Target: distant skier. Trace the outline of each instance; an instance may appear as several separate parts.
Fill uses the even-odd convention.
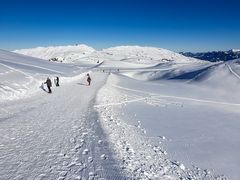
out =
[[[91,83],[91,78],[89,74],[87,74],[87,80],[89,87]]]
[[[55,84],[58,88],[59,84],[59,77],[56,77],[55,82]]]
[[[52,83],[49,77],[48,77],[45,83],[46,85],[47,83],[48,93],[52,93],[51,89],[52,85]]]

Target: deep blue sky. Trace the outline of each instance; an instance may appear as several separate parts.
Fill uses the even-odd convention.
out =
[[[5,49],[10,50],[40,46],[55,45],[64,45],[80,43],[84,43],[98,49],[121,45],[134,45],[153,46],[165,48],[176,51],[197,51],[220,50],[227,50],[233,48],[240,48],[240,0],[0,0],[0,49]]]

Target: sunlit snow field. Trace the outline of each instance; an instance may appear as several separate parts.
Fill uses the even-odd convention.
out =
[[[0,134],[1,138],[0,143],[0,174],[7,178],[38,178],[63,178],[84,177],[107,178],[113,174],[116,179],[126,178],[155,179],[177,179],[181,178],[204,179],[228,178],[236,180],[240,178],[240,157],[239,153],[240,145],[240,93],[240,60],[235,60],[224,63],[223,62],[213,63],[185,57],[181,55],[164,49],[134,46],[110,48],[102,51],[96,51],[88,46],[75,46],[28,49],[15,51],[26,55],[17,54],[0,50],[0,108]],[[21,148],[24,143],[37,143],[37,139],[50,145],[41,145],[36,149],[44,159],[50,153],[52,160],[43,164],[50,167],[39,170],[40,158],[36,159],[37,165],[23,157],[13,159],[9,161],[10,156],[17,156],[17,150],[28,156],[29,148]],[[49,95],[40,88],[41,84],[49,77],[53,80],[56,76],[60,76],[60,88],[53,87],[53,94]],[[27,123],[35,122],[27,127],[36,136],[24,135],[25,126],[19,126],[19,123]],[[51,136],[46,136],[34,126],[39,121],[44,132],[51,132],[55,140],[51,141]],[[86,73],[91,73],[93,86],[86,86]],[[50,116],[44,116],[37,114],[39,106],[39,112],[44,112],[46,107]],[[65,129],[67,140],[55,128]],[[49,62],[49,58],[58,57],[62,62]],[[57,158],[65,154],[70,157],[65,160]],[[28,172],[26,166],[32,166],[33,173]],[[28,104],[33,104],[33,108],[27,109]],[[112,167],[106,165],[108,161],[112,163]],[[26,110],[27,114],[21,113],[21,109]],[[51,165],[56,158],[55,166]],[[45,117],[44,121],[37,117]],[[67,147],[59,145],[66,143]],[[56,118],[54,114],[61,114]],[[4,168],[6,164],[11,168]],[[7,148],[12,148],[9,153]],[[58,120],[64,124],[58,124]],[[60,108],[64,107],[63,113]],[[104,151],[101,145],[104,144]],[[93,168],[96,164],[98,168]],[[54,172],[51,176],[49,172]],[[36,137],[35,141],[32,137]]]

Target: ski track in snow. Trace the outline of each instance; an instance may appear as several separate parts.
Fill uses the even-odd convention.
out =
[[[2,74],[1,72],[2,78],[0,78],[3,83],[4,84],[0,84],[0,91],[2,91],[2,93],[0,96],[1,97],[0,101],[3,101],[7,99],[16,98],[21,98],[29,88],[30,87],[35,87],[33,86],[39,82],[31,75],[17,68],[14,68],[8,65],[1,63],[0,62],[0,66],[4,67],[5,69],[5,70]],[[9,81],[8,78],[5,77],[5,75],[8,76],[8,75],[13,77],[13,76],[19,79],[21,81],[17,82],[16,82],[12,80]]]
[[[51,72],[59,74],[64,74],[62,72],[51,69],[38,66],[30,64],[23,63],[19,63],[15,62],[14,63],[9,61],[5,61],[1,59],[0,62],[2,64],[4,64],[8,66],[11,65],[15,65],[28,67],[40,69]]]
[[[234,71],[230,65],[226,63],[227,66],[231,73],[239,79],[240,79],[240,75],[239,75]]]
[[[153,93],[143,91],[139,90],[131,89],[132,88],[127,88],[116,85],[112,85],[112,87],[113,87],[124,90],[136,92],[138,92],[149,96],[146,96],[146,98],[141,98],[124,102],[123,103],[145,100],[147,97],[158,98],[170,98],[183,100],[194,101],[204,103],[208,103],[222,105],[236,106],[240,106],[240,104],[238,103],[233,103],[217,101],[208,100],[192,98],[177,96],[173,96],[161,95]],[[121,103],[110,103],[105,105],[116,105],[123,104]],[[99,106],[101,106],[100,104]]]
[[[119,170],[118,162],[112,158],[112,153],[106,140],[106,137],[98,121],[97,113],[92,109],[96,93],[106,79],[106,75],[93,77],[96,83],[91,86],[79,85],[78,82],[72,82],[58,88],[54,89],[53,94],[47,94],[43,92],[39,95],[27,99],[10,102],[1,105],[1,111],[0,130],[1,134],[0,143],[0,179],[66,179],[124,179],[125,175]]]

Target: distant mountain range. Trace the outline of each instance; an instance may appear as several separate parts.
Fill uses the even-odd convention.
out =
[[[197,53],[185,52],[181,52],[179,53],[185,56],[190,57],[191,57],[203,60],[212,61],[210,62],[222,61],[226,61],[240,58],[240,49],[231,49],[233,50],[225,51],[220,51],[204,52]]]
[[[83,44],[78,44],[76,45],[60,46],[40,47],[28,49],[15,50],[14,52],[25,55],[47,60],[52,61],[56,61],[66,63],[77,63],[81,61],[96,62],[101,62],[107,60],[112,60],[124,62],[128,63],[147,64],[157,64],[163,62],[169,62],[173,61],[182,62],[187,62],[198,61],[196,58],[187,57],[169,50],[164,49],[155,47],[128,46],[121,46],[113,47],[105,49],[98,51],[93,48]]]

